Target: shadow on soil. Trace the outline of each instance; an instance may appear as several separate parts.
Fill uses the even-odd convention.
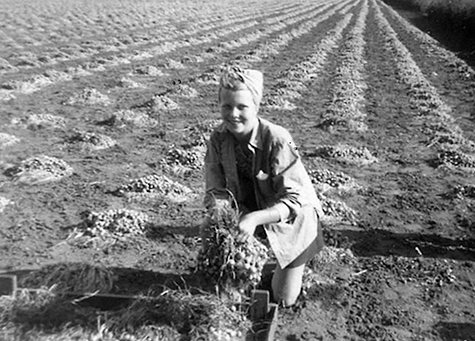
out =
[[[444,12],[444,11],[435,8],[423,13],[417,5],[413,4],[411,0],[384,0],[385,3],[390,6],[411,23],[422,31],[430,35],[437,40],[448,49],[456,53],[458,57],[466,61],[470,66],[475,67],[475,22],[474,18],[466,17]]]
[[[118,284],[115,289],[116,292],[121,293],[127,293],[127,295],[152,293],[156,294],[168,289],[175,290],[184,290],[193,294],[196,294],[206,292],[213,292],[214,287],[201,278],[199,274],[192,273],[179,275],[171,273],[164,273],[153,271],[149,271],[131,268],[115,268],[114,271],[118,276]]]
[[[341,246],[350,247],[355,256],[369,257],[378,255],[383,256],[388,256],[392,255],[408,257],[419,257],[422,255],[426,257],[450,259],[466,261],[475,261],[475,239],[450,239],[435,235],[412,234],[408,233],[395,234],[385,230],[358,231],[352,230],[338,230],[337,235],[334,239],[339,239],[335,242],[349,244]]]
[[[468,340],[473,340],[475,333],[475,324],[467,323],[445,322],[440,322],[436,327],[443,341]]]

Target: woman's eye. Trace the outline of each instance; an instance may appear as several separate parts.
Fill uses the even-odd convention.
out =
[[[241,110],[243,110],[248,107],[245,105],[238,105],[238,109]]]

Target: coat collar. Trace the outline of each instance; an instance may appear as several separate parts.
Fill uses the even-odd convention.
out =
[[[258,118],[258,122],[256,126],[253,130],[249,141],[249,146],[250,144],[253,148],[262,149],[262,123],[260,118]]]
[[[262,119],[258,117],[258,122],[256,126],[252,131],[250,139],[248,143],[250,145],[254,148],[261,149],[262,151],[262,146],[263,140],[262,136],[263,132],[262,125]],[[230,134],[231,136],[231,134],[226,128],[224,123],[222,123],[217,127],[217,131],[221,133]]]

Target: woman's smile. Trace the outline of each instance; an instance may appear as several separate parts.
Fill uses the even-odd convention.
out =
[[[237,125],[241,123],[242,123],[242,121],[238,119],[227,119],[227,123],[228,122],[232,124]]]

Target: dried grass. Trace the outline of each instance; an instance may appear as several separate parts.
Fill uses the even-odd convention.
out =
[[[58,293],[65,292],[71,292],[88,293],[95,292],[108,293],[112,291],[115,281],[117,277],[112,270],[100,265],[93,265],[85,263],[59,263],[44,266],[40,269],[30,273],[19,282],[20,286],[30,288],[54,287],[54,292]]]
[[[144,297],[135,299],[128,305],[120,309],[105,311],[85,305],[78,305],[62,296],[57,295],[52,289],[42,288],[34,291],[21,289],[14,298],[2,298],[0,307],[0,339],[15,339],[25,341],[36,340],[129,340],[133,341],[144,340],[182,341],[203,340],[242,340],[242,336],[250,329],[251,324],[247,317],[247,308],[237,309],[231,302],[210,294],[203,293],[195,295],[183,290],[179,291],[168,290],[155,297]],[[216,338],[217,332],[221,335],[226,335],[226,338]]]
[[[164,324],[170,325],[175,329],[182,334],[189,335],[190,340],[196,340],[200,336],[206,336],[210,331],[211,327],[218,329],[229,328],[238,331],[243,332],[250,327],[249,322],[245,315],[246,311],[239,311],[235,309],[233,303],[213,295],[207,294],[193,295],[186,291],[179,291],[167,290],[158,297],[151,299],[142,299],[134,301],[130,306],[124,309],[112,319],[111,318],[109,324],[111,330],[124,330],[131,331],[143,325]]]

